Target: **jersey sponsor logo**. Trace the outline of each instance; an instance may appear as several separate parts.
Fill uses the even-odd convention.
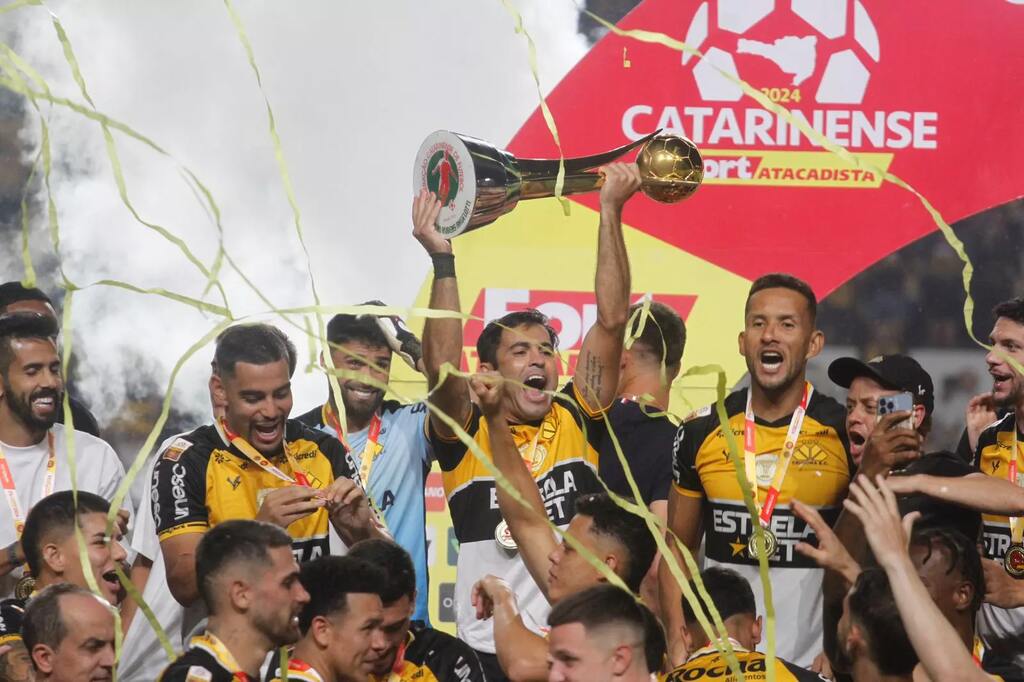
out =
[[[1006,553],[1011,543],[1011,539],[1008,528],[990,525],[986,523],[983,526],[983,544],[984,554],[986,558],[995,559],[1001,559]]]
[[[184,482],[186,471],[184,467],[179,463],[175,463],[172,468],[171,483],[171,490],[174,501],[174,517],[175,521],[179,521],[185,518],[189,515],[189,511]]]
[[[162,454],[162,458],[169,461],[176,462],[180,459],[181,455],[194,444],[183,438],[176,438],[164,451]]]
[[[569,504],[567,498],[576,493],[578,489],[573,472],[567,469],[559,471],[554,471],[543,478],[539,485],[541,495],[550,520],[557,525],[568,524],[576,510]],[[493,511],[498,509],[496,483],[491,487],[490,496],[490,506]]]
[[[699,659],[669,673],[665,682],[678,682],[696,680],[706,678],[728,678],[731,673],[726,663],[719,658],[715,657],[710,664],[704,664]],[[766,659],[758,657],[751,660],[742,659],[738,661],[742,673],[766,673]]]
[[[154,466],[152,476],[150,490],[150,496],[152,511],[156,528],[162,527],[161,520],[161,510],[159,492],[160,471],[159,467]]]
[[[385,490],[380,500],[379,505],[381,512],[385,512],[395,504],[396,497],[393,491],[389,490]]]
[[[185,682],[210,682],[213,676],[212,672],[203,666],[194,665],[189,667]]]
[[[457,679],[463,681],[469,680],[472,674],[472,669],[462,656],[459,656],[456,663],[453,667],[452,671]]]
[[[711,532],[707,538],[707,555],[716,561],[731,563],[756,563],[748,558],[746,549],[753,530],[750,515],[746,507],[739,505],[729,505],[715,502],[711,504]],[[795,545],[815,535],[811,528],[785,508],[777,507],[773,514],[769,527],[778,540],[778,547],[770,559],[774,564],[792,567],[816,567],[813,563],[795,551]],[[837,508],[822,508],[818,510],[828,523],[832,523],[838,514]]]
[[[231,487],[233,491],[237,489],[241,482],[241,475],[237,475],[233,478],[227,476],[227,481]]]

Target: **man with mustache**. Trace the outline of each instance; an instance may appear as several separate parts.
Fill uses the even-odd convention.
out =
[[[381,597],[387,578],[382,569],[364,560],[348,556],[329,556],[304,564],[300,571],[300,579],[310,598],[299,614],[299,625],[302,635],[289,655],[287,679],[297,682],[366,682],[372,670],[373,651],[385,648],[385,636],[382,629],[383,611]],[[270,666],[269,682],[278,682],[284,678],[276,655]]]
[[[635,164],[611,164],[602,168],[605,181],[601,189],[595,288],[597,319],[583,340],[572,381],[554,398],[561,363],[557,351],[557,335],[543,314],[535,310],[515,311],[487,324],[477,342],[481,371],[495,371],[511,385],[505,395],[508,405],[508,426],[541,491],[553,522],[563,527],[572,520],[577,496],[601,490],[596,475],[599,443],[605,430],[603,415],[616,396],[630,293],[630,272],[621,223],[624,203],[641,187],[639,171]],[[453,376],[440,381],[443,366],[459,368],[463,349],[462,320],[456,317],[426,320],[424,334],[424,361],[431,391],[431,400],[444,414],[430,413],[429,437],[442,474],[456,536],[460,543],[455,594],[458,635],[476,650],[489,681],[505,679],[496,657],[492,623],[478,620],[470,596],[474,583],[488,573],[507,580],[519,596],[525,625],[539,633],[545,623],[549,605],[520,558],[494,501],[495,485],[492,473],[458,437],[453,422],[485,451],[489,448],[487,427],[480,409],[471,402],[467,381]],[[452,246],[435,228],[442,202],[423,190],[413,203],[414,235],[433,260],[434,274],[429,307],[458,313],[460,306]]]
[[[310,597],[300,581],[299,567],[292,552],[292,538],[281,528],[272,524],[248,520],[230,520],[216,526],[203,535],[196,552],[196,579],[198,589],[209,613],[209,618],[205,633],[192,638],[185,653],[165,669],[159,678],[160,682],[257,682],[262,664],[268,653],[275,648],[296,642],[300,638],[299,615]]]
[[[21,312],[0,316],[0,480],[5,490],[4,504],[0,504],[0,589],[0,595],[10,596],[23,575],[21,568],[25,560],[20,541],[27,514],[38,501],[56,491],[69,490],[72,486],[66,428],[56,421],[65,395],[57,337],[58,329],[54,318],[29,312]],[[76,429],[74,454],[78,464],[75,483],[78,489],[111,500],[125,475],[122,465],[112,448],[102,440]]]
[[[328,385],[328,401],[299,417],[297,421],[343,440],[347,444],[374,506],[379,510],[395,541],[409,552],[416,567],[417,595],[413,620],[428,622],[428,576],[426,554],[426,528],[424,484],[433,460],[424,430],[427,408],[423,402],[406,404],[384,399],[395,352],[415,369],[420,359],[419,343],[398,318],[383,316],[338,314],[327,324],[327,336],[334,368],[345,373],[337,377],[343,409],[339,410],[333,393]]]
[[[332,527],[346,544],[380,534],[350,459],[336,439],[287,418],[292,408],[291,377],[293,354],[280,331],[264,323],[232,326],[218,335],[210,384],[215,406],[223,407],[223,415],[213,423],[174,440],[162,452],[152,472],[153,512],[171,595],[186,608],[196,602],[201,592],[196,580],[195,549],[205,532],[228,519],[254,519],[275,524],[290,533],[297,557],[306,562],[330,552],[329,532]],[[185,623],[195,621],[195,614],[188,615]]]
[[[681,426],[676,436],[674,468],[675,482],[668,499],[668,528],[696,555],[703,538],[705,542],[705,567],[725,565],[749,580],[759,604],[764,600],[757,558],[766,554],[778,622],[777,655],[803,667],[811,667],[822,651],[822,569],[795,552],[795,545],[804,538],[806,524],[794,515],[791,504],[796,499],[817,508],[830,521],[835,520],[855,466],[848,452],[843,407],[811,386],[806,379],[806,362],[821,352],[825,337],[816,327],[817,298],[808,284],[786,273],[765,274],[753,282],[745,305],[744,328],[739,335],[739,351],[745,358],[751,386],[725,397],[726,418],[742,459],[735,462],[713,405],[697,412]],[[662,614],[668,636],[671,665],[685,663],[687,648],[682,637],[681,589],[663,561],[660,569]],[[753,522],[745,504],[736,468],[741,468],[751,486],[759,518]],[[765,529],[763,541],[755,532],[756,523]],[[682,563],[671,534],[666,539]]]
[[[60,321],[52,301],[42,290],[34,287],[26,287],[19,281],[11,281],[0,284],[0,315],[18,312],[31,312],[50,317],[59,325]],[[75,429],[100,438],[98,422],[87,406],[73,396],[68,396]],[[57,422],[64,424],[64,414],[62,409],[58,411]]]

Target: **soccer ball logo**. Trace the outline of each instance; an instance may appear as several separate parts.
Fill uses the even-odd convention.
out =
[[[771,97],[776,101],[801,101],[801,90],[812,92],[816,102],[830,104],[858,104],[862,102],[870,77],[870,68],[878,63],[880,54],[877,31],[861,0],[705,0],[694,15],[684,41],[703,52],[706,58],[698,60],[685,52],[681,58],[684,65],[694,61],[693,74],[702,98],[711,101],[739,101],[743,95],[741,89],[718,72],[715,67],[744,80],[757,88],[771,87],[772,93],[779,92],[781,98]]]

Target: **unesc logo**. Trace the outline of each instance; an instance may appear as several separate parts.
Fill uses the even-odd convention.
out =
[[[622,132],[632,140],[657,127],[691,138],[701,149],[705,163],[705,183],[712,184],[871,188],[880,186],[883,178],[877,173],[856,168],[827,151],[810,151],[816,147],[795,125],[751,99],[727,75],[745,81],[831,141],[848,148],[885,173],[898,149],[936,149],[938,144],[938,113],[931,111],[887,110],[862,106],[889,97],[905,97],[908,90],[878,87],[882,50],[879,33],[862,0],[704,0],[690,19],[684,40],[705,54],[703,60],[683,53],[684,90],[694,89],[701,103],[635,103],[622,113]]]

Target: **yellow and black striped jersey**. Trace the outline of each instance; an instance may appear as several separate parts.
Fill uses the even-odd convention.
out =
[[[264,496],[272,490],[293,485],[264,470],[230,444],[215,425],[206,425],[176,439],[161,453],[153,471],[152,486],[152,509],[157,532],[161,540],[185,533],[202,532],[228,519],[254,519]],[[341,444],[329,434],[308,428],[294,420],[287,420],[285,446],[314,488],[326,488],[338,477],[355,478],[355,468]],[[326,509],[321,509],[289,525],[287,530],[293,539],[293,550],[301,563],[329,553],[329,521]],[[282,454],[272,462],[287,475],[294,474],[286,457]]]
[[[443,482],[451,513],[454,533],[460,545],[457,565],[455,603],[459,636],[475,650],[494,653],[493,625],[490,620],[478,620],[470,600],[472,585],[488,573],[509,581],[517,596],[524,623],[537,633],[545,630],[549,605],[516,552],[505,549],[496,542],[496,530],[502,521],[497,502],[496,485],[491,471],[459,440],[442,438],[430,427],[429,434],[434,453],[442,471]],[[598,447],[605,433],[604,421],[600,414],[588,412],[570,381],[553,402],[550,410],[539,423],[510,424],[509,428],[537,483],[552,523],[564,528],[574,516],[576,499],[584,494],[603,491],[597,478]],[[488,457],[490,452],[487,422],[474,404],[465,430]]]
[[[737,678],[729,668],[724,656],[713,648],[707,651],[697,652],[686,663],[659,677],[659,682],[690,682],[701,680],[720,682],[736,682]],[[755,682],[767,679],[767,657],[763,653],[744,650],[733,645],[738,663],[744,678],[748,682]],[[779,682],[829,682],[818,674],[795,665],[777,657],[775,663],[775,679]]]
[[[855,469],[845,432],[845,410],[839,403],[815,390],[810,400],[791,463],[782,485],[770,526],[779,543],[769,563],[776,612],[780,623],[778,645],[779,655],[807,666],[821,650],[821,585],[823,572],[812,560],[795,552],[795,545],[814,536],[812,530],[790,510],[793,498],[817,509],[828,523],[834,523]],[[674,489],[678,495],[702,499],[706,565],[728,565],[750,581],[759,609],[763,613],[763,591],[756,561],[748,555],[747,545],[754,527],[743,499],[735,465],[713,405],[702,410],[681,425],[676,436],[673,461]],[[756,476],[762,502],[774,476],[790,422],[789,416],[771,423],[755,418]],[[743,447],[747,388],[728,395],[725,401],[728,424],[736,439],[740,457],[744,458]]]

